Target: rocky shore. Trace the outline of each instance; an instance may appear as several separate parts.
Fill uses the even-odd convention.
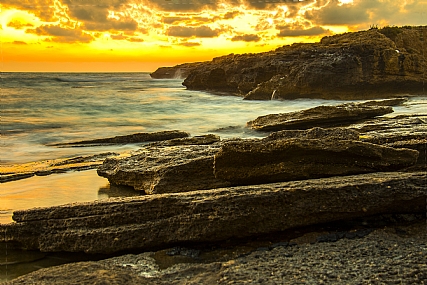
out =
[[[427,194],[426,154],[427,138],[427,114],[392,117],[392,106],[406,102],[400,99],[373,101],[333,106],[318,107],[293,113],[268,115],[248,122],[247,126],[265,134],[263,138],[222,140],[214,135],[192,137],[174,130],[171,139],[151,143],[129,156],[104,156],[102,165],[98,165],[98,174],[108,178],[111,184],[131,186],[147,195],[16,211],[13,217],[14,223],[0,225],[0,241],[14,248],[47,252],[76,252],[114,254],[118,257],[95,262],[78,263],[40,270],[12,281],[8,284],[55,284],[60,276],[69,276],[70,283],[92,284],[96,278],[107,284],[189,284],[278,283],[282,284],[309,283],[348,284],[396,282],[403,279],[422,284],[427,276],[425,222]],[[264,239],[263,245],[257,248],[253,242],[242,252],[239,246],[252,239]],[[123,137],[77,143],[100,143],[123,142]],[[168,266],[162,265],[164,253],[174,257]],[[216,257],[205,259],[200,257],[208,251]],[[224,254],[227,242],[230,249],[233,254]],[[150,139],[158,134],[144,134]]]
[[[251,244],[256,248],[248,248],[248,244],[240,240],[240,246],[224,246],[220,249],[194,247],[190,248],[176,247],[167,250],[124,255],[95,262],[80,262],[39,270],[6,283],[10,285],[29,284],[159,284],[336,284],[426,284],[427,276],[427,248],[426,221],[412,221],[409,215],[385,227],[371,228],[366,235],[363,231],[341,232],[330,232],[324,229],[320,232],[310,233],[288,241],[281,241],[272,239]],[[341,236],[332,240],[330,236]]]
[[[175,78],[178,72],[184,79],[183,85],[192,90],[203,90],[228,93],[242,96],[246,99],[259,100],[309,98],[340,99],[351,100],[360,99],[386,98],[400,94],[423,94],[427,63],[424,55],[427,51],[427,46],[424,42],[427,26],[417,27],[388,27],[325,37],[319,43],[305,44],[296,44],[281,47],[273,51],[256,54],[233,54],[216,58],[208,62],[180,65],[173,67],[161,68],[150,75],[154,78]]]

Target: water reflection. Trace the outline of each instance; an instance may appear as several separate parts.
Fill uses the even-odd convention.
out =
[[[127,186],[115,185],[108,184],[108,185],[99,188],[98,195],[98,200],[111,198],[118,197],[129,197],[136,196],[145,195],[143,191],[139,191],[135,190],[131,187]]]
[[[88,171],[70,172],[63,174],[54,174],[46,176],[36,176],[24,179],[0,184],[0,223],[8,223],[12,222],[12,215],[14,211],[19,210],[29,209],[37,207],[49,207],[78,202],[87,202],[115,197],[122,197],[137,196],[142,194],[142,192],[136,191],[130,187],[109,185],[108,180],[97,175],[96,170],[86,170]]]

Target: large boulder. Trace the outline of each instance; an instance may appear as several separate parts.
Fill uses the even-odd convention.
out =
[[[365,103],[359,104],[351,103],[332,106],[320,106],[300,111],[277,114],[271,114],[259,117],[254,120],[247,122],[247,126],[255,130],[262,131],[276,131],[294,129],[307,129],[315,127],[326,127],[347,126],[351,124],[365,119],[383,115],[394,112],[390,106],[382,106],[372,105]]]
[[[229,55],[213,59],[212,61],[202,63],[192,70],[182,84],[192,90],[226,91],[242,95],[246,99],[257,99],[261,100],[305,98],[350,99],[386,98],[399,94],[425,94],[423,87],[425,79],[424,71],[427,65],[424,55],[427,51],[427,46],[423,45],[422,36],[426,32],[427,27],[395,27],[342,34],[323,38],[319,43],[301,44],[294,44],[290,46],[284,46],[273,51],[256,54]]]
[[[209,145],[182,145],[167,147],[154,146],[142,149],[140,153],[127,158],[110,159],[106,159],[102,165],[98,168],[98,175],[108,178],[109,182],[113,184],[130,186],[137,190],[143,191],[148,194],[153,194],[179,192],[215,188],[229,186],[229,182],[215,178],[213,171],[214,154],[219,150],[220,144],[211,144]]]
[[[347,175],[380,171],[393,171],[407,167],[416,163],[419,154],[417,150],[391,148],[358,141],[342,140],[296,139],[279,140],[254,142],[230,142],[223,145],[221,149],[215,156],[214,168],[215,176],[219,179],[231,182],[234,185],[246,185],[316,178],[322,177]]]
[[[0,226],[0,242],[19,244],[23,248],[40,250],[44,252],[69,252],[112,253],[135,249],[148,249],[171,246],[179,243],[200,242],[211,242],[277,232],[298,227],[388,213],[425,213],[427,195],[426,172],[382,172],[354,176],[336,177],[250,186],[243,186],[191,192],[119,198],[45,208],[15,211],[13,219],[17,222]]]

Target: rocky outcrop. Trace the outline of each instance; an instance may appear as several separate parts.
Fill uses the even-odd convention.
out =
[[[213,144],[219,142],[220,142],[220,137],[216,135],[212,134],[206,134],[208,135],[193,136],[195,137],[180,138],[172,139],[164,141],[156,142],[150,144],[150,146],[168,146],[189,145],[206,145]]]
[[[370,105],[367,101],[366,103],[358,104],[352,103],[333,106],[320,106],[300,111],[280,114],[271,114],[259,117],[254,120],[248,122],[247,126],[255,130],[262,131],[277,131],[289,129],[307,129],[315,127],[326,127],[347,126],[351,124],[365,119],[383,115],[394,112],[392,108],[388,106],[384,106]]]
[[[427,161],[427,115],[404,115],[388,118],[376,118],[357,124],[351,126],[352,129],[359,132],[361,141],[369,142],[386,146],[397,148],[407,148],[419,151],[420,155],[418,159],[418,164],[425,166]]]
[[[189,134],[181,131],[174,130],[172,131],[164,131],[149,133],[138,133],[129,135],[119,136],[108,138],[97,139],[66,143],[62,143],[53,145],[54,146],[88,146],[110,144],[119,144],[138,143],[147,142],[168,140],[178,138],[184,138],[189,136]]]
[[[40,161],[27,163],[16,165],[1,166],[0,177],[0,183],[2,183],[38,176],[46,176],[51,174],[64,173],[70,171],[82,171],[96,168],[102,164],[104,159],[114,157],[120,156],[119,153],[109,152],[86,156],[80,156],[72,158]]]
[[[113,184],[132,186],[136,190],[141,190],[148,194],[168,193],[207,189],[229,186],[228,182],[215,178],[213,171],[214,154],[219,150],[220,144],[210,144],[208,145],[181,145],[169,147],[160,147],[154,146],[142,149],[140,153],[124,159],[106,159],[103,164],[98,169],[98,175],[108,178],[109,182]]]
[[[133,249],[148,249],[186,242],[209,242],[272,233],[297,227],[385,213],[425,213],[427,190],[425,172],[404,173],[400,172],[382,172],[378,173],[341,177],[336,177],[250,186],[243,186],[202,191],[134,197],[74,204],[45,208],[39,208],[14,212],[15,223],[0,225],[0,242],[19,243],[24,249],[39,249],[45,252],[66,251],[71,252],[110,253]]]
[[[271,133],[260,141],[267,142],[276,140],[291,139],[316,139],[339,140],[352,140],[356,141],[359,140],[359,132],[355,130],[346,128],[331,128],[327,129],[317,127],[306,130],[285,130]]]
[[[186,64],[181,64],[176,66],[170,67],[161,67],[159,68],[154,72],[149,75],[154,79],[184,79],[188,76],[190,72],[201,64],[202,63],[184,63]]]
[[[363,284],[374,280],[380,284],[387,283],[400,284],[404,279],[406,284],[423,284],[427,277],[425,241],[426,237],[425,219],[417,222],[411,221],[387,224],[378,228],[360,228],[346,232],[337,232],[327,228],[327,233],[311,232],[289,242],[287,237],[276,239],[270,235],[263,241],[256,241],[254,245],[240,241],[237,245],[224,248],[200,247],[175,247],[171,249],[118,256],[98,261],[81,262],[42,269],[18,278],[3,285],[34,284],[53,285],[66,284],[118,284],[123,285],[146,284],[166,285],[201,284],[207,285],[222,284],[286,284],[305,283],[309,280],[314,283],[339,284]],[[190,251],[200,253],[189,256]],[[416,215],[393,215],[409,217]],[[287,263],[291,266],[282,266]]]
[[[306,98],[353,99],[385,98],[399,94],[423,94],[423,84],[426,80],[425,73],[427,62],[423,54],[427,54],[427,46],[423,41],[423,36],[426,32],[427,27],[392,27],[337,35],[323,38],[319,43],[307,44],[296,44],[282,47],[270,52],[256,54],[228,55],[214,59],[210,62],[201,63],[191,71],[183,83],[188,89],[197,90],[225,91],[242,95],[246,99],[257,99],[261,100]]]
[[[396,149],[363,142],[347,140],[292,139],[285,139],[266,142],[262,141],[258,142],[230,142],[223,145],[221,149],[215,156],[214,168],[215,176],[219,179],[231,182],[234,185],[247,185],[316,178],[322,177],[347,175],[380,171],[395,171],[415,164],[418,156],[418,151],[406,149]]]

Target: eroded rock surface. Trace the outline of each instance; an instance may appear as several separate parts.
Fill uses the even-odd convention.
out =
[[[188,89],[197,90],[225,91],[242,95],[247,99],[261,99],[259,100],[304,98],[351,99],[387,98],[399,94],[423,94],[423,85],[427,63],[423,54],[427,53],[426,47],[422,40],[427,27],[391,27],[338,35],[323,38],[319,43],[305,44],[294,44],[290,46],[284,46],[270,52],[238,55],[232,54],[214,59],[210,62],[205,62],[192,69],[188,76],[183,83]]]
[[[207,189],[229,186],[231,183],[215,178],[213,171],[214,154],[220,149],[220,144],[212,144],[208,145],[181,145],[169,147],[149,147],[141,150],[141,153],[122,159],[106,159],[103,164],[98,169],[98,175],[108,178],[109,182],[113,184],[132,186],[136,190],[141,190],[148,194],[168,193]]]
[[[417,150],[420,154],[418,160],[418,164],[425,164],[427,160],[427,115],[419,114],[421,115],[404,115],[388,118],[376,118],[357,124],[351,126],[350,128],[359,132],[361,141],[369,142],[386,146],[398,148],[407,148]]]
[[[0,183],[8,182],[27,178],[35,176],[44,176],[56,173],[64,173],[70,171],[81,171],[90,169],[94,169],[102,165],[104,159],[114,157],[119,157],[119,153],[109,152],[86,156],[82,156],[66,159],[60,159],[40,161],[21,164],[5,165],[0,165]]]
[[[396,149],[363,142],[347,140],[304,139],[289,139],[255,142],[237,141],[224,144],[219,152],[215,156],[214,169],[216,178],[231,182],[235,185],[244,185],[317,178],[322,177],[347,175],[380,171],[395,171],[415,164],[419,155],[418,151],[407,149]]]
[[[55,144],[54,146],[89,146],[107,144],[117,144],[138,143],[147,142],[168,140],[178,138],[184,138],[189,136],[189,134],[181,131],[174,130],[172,131],[164,131],[149,133],[138,133],[129,135],[119,136],[108,138],[97,139],[91,140],[87,140],[76,142]]]
[[[394,112],[392,108],[388,106],[372,106],[366,103],[359,104],[351,103],[332,106],[320,106],[300,111],[278,114],[271,114],[259,117],[254,120],[248,122],[247,126],[255,130],[262,131],[277,131],[289,129],[307,129],[315,127],[326,127],[347,126],[351,124],[365,119],[383,115]]]
[[[185,242],[209,242],[276,232],[297,227],[386,213],[425,213],[427,193],[426,172],[405,173],[401,172],[383,172],[343,177],[336,177],[250,186],[243,186],[201,191],[114,199],[19,211],[15,212],[13,217],[16,223],[0,225],[0,242],[15,242],[28,249],[39,249],[46,252],[64,251],[75,252],[110,253],[139,248],[147,249],[172,245]]]

